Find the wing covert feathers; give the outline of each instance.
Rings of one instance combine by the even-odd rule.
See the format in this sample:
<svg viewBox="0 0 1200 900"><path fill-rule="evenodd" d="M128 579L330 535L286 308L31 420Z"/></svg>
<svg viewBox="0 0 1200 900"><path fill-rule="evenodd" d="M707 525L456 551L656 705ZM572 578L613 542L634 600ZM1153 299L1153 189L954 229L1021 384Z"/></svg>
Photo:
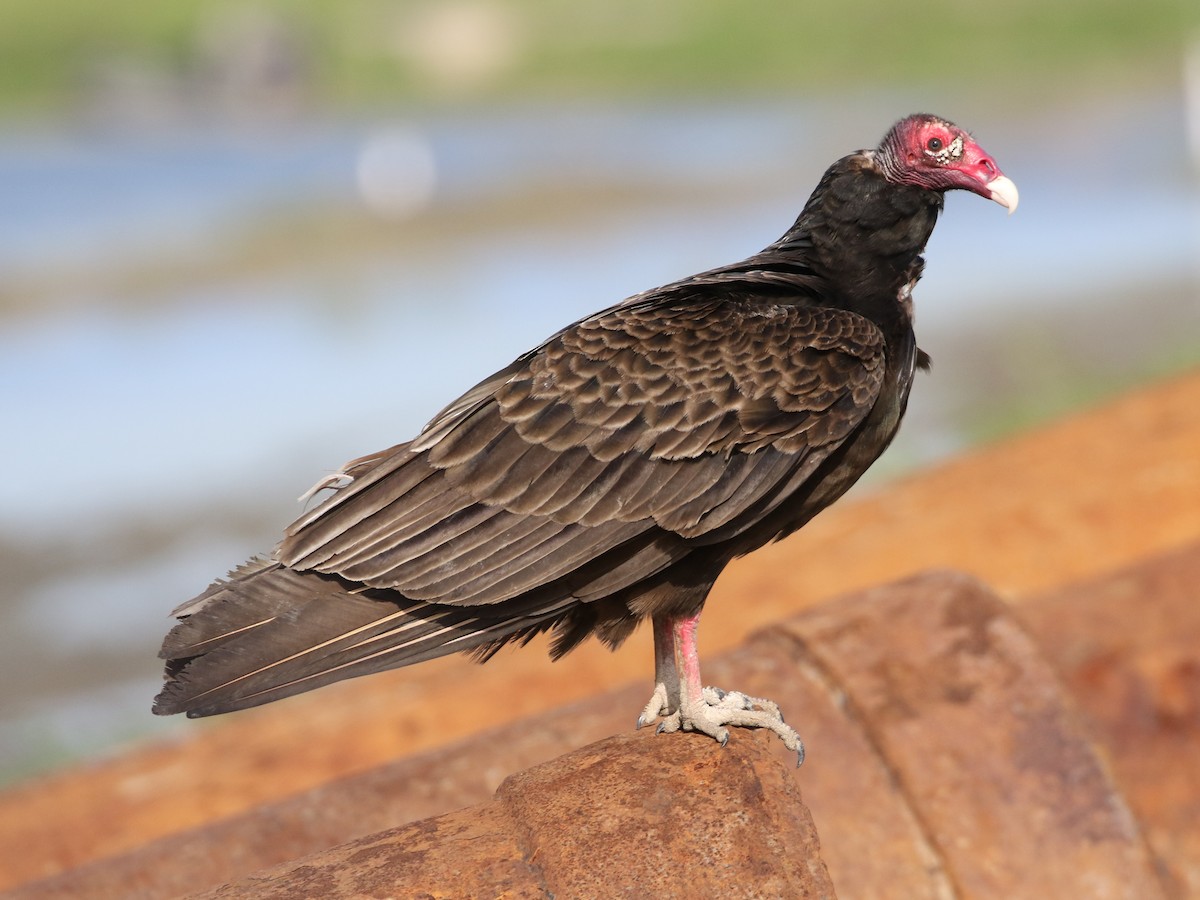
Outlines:
<svg viewBox="0 0 1200 900"><path fill-rule="evenodd" d="M254 559L177 610L180 620L163 644L168 679L154 710L204 715L252 706L355 675L406 665L459 650L488 655L504 643L556 629L555 653L564 652L592 631L616 644L637 621L627 605L697 553L742 534L784 503L865 419L880 393L886 361L880 330L852 312L764 303L686 303L675 306L638 302L578 322L446 408L414 442L352 461L339 474L349 482L290 526L273 559Z"/></svg>
<svg viewBox="0 0 1200 900"><path fill-rule="evenodd" d="M590 556L615 551L642 535L655 534L661 544L711 543L715 532L746 516L801 473L810 471L865 418L880 391L884 367L883 340L877 328L852 312L771 304L694 304L671 308L620 306L568 328L544 345L449 408L412 444L399 447L290 528L279 550L279 561L298 569L319 571L414 598L465 604L498 603L568 575ZM653 575L654 565L639 566L623 558L631 579Z"/></svg>

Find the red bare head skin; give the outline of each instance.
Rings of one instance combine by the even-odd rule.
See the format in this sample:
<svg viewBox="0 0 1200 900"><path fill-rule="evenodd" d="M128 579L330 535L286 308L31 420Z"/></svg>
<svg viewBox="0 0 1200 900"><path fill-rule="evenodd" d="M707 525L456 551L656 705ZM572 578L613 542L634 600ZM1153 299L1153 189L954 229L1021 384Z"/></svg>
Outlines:
<svg viewBox="0 0 1200 900"><path fill-rule="evenodd" d="M1016 209L1018 198L1016 187L1001 171L993 159L971 137L966 131L943 119L929 114L915 114L896 123L884 138L876 152L876 163L887 179L896 183L912 185L936 191L967 190L997 202L1009 209L1010 213Z"/></svg>

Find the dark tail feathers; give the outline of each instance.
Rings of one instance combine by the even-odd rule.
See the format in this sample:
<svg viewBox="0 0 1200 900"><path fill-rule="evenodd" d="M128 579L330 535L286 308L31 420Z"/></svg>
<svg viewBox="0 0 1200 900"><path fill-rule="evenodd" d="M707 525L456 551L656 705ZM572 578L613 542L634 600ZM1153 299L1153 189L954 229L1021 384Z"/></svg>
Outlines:
<svg viewBox="0 0 1200 900"><path fill-rule="evenodd" d="M522 619L490 608L447 606L411 600L393 592L367 589L330 575L294 571L268 559L254 558L174 612L181 620L166 637L159 655L167 661L164 687L154 701L153 712L162 716L186 711L189 717L206 716L259 705L343 679L410 664L459 651L481 651L511 640L528 638L553 626L557 616L544 614Z"/></svg>

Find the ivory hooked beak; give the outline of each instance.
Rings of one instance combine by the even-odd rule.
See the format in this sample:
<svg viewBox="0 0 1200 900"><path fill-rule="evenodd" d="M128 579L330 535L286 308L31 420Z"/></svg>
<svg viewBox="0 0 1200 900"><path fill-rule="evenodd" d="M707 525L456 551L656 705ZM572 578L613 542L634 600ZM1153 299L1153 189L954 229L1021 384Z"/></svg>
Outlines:
<svg viewBox="0 0 1200 900"><path fill-rule="evenodd" d="M1007 208L1010 215L1017 209L1019 198L1018 189L1013 181L1004 175L999 175L985 184L990 191L990 199Z"/></svg>

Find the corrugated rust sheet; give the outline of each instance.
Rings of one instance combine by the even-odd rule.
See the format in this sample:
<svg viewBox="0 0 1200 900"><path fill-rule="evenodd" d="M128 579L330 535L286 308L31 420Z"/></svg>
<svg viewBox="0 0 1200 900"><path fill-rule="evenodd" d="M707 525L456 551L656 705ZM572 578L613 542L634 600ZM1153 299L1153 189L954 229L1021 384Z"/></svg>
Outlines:
<svg viewBox="0 0 1200 900"><path fill-rule="evenodd" d="M1196 545L1104 579L1095 579L1023 604L1018 611L1048 658L1055 662L1074 700L1085 713L1091 738L1100 750L1149 841L1172 897L1200 898L1200 545Z"/></svg>
<svg viewBox="0 0 1200 900"><path fill-rule="evenodd" d="M399 896L470 896L482 883L513 885L514 897L560 878L561 896L593 896L599 864L643 879L665 867L668 886L719 885L701 880L719 869L739 885L798 878L803 864L823 861L834 884L846 897L1200 897L1200 767L1193 765L1200 740L1200 545L1012 610L979 582L957 573L934 573L847 597L763 631L706 668L709 681L777 699L807 740L810 758L799 771L776 741L736 729L726 750L700 736L630 734L644 685L494 731L441 752L403 760L20 891L20 897L171 897L232 880L243 888L302 896L313 870L287 861L318 853L333 896L364 896L337 867L367 866ZM801 834L799 789L821 834L820 856L806 837L781 853L771 830ZM615 730L620 737L543 762ZM268 875L245 881L252 872L282 863ZM424 847L419 861L401 848ZM474 812L446 813L468 803Z"/></svg>
<svg viewBox="0 0 1200 900"><path fill-rule="evenodd" d="M784 629L798 639L813 665L842 696L843 726L859 729L913 815L942 890L949 896L992 898L1041 897L1160 897L1161 885L1137 824L1105 767L1051 664L1005 605L979 582L946 572L871 590L785 623ZM819 798L814 789L813 811L826 843L835 884L849 896L889 896L884 873L854 891L849 883L860 876L858 860L869 857L869 847L835 859L832 849L845 847L869 811L851 809L836 792Z"/></svg>
<svg viewBox="0 0 1200 900"><path fill-rule="evenodd" d="M666 742L647 733L611 738L509 777L489 802L365 838L214 890L203 898L381 897L638 898L834 898L834 892L821 858L815 830L791 772L769 751L767 735L751 736L719 753L711 740L691 734Z"/></svg>

